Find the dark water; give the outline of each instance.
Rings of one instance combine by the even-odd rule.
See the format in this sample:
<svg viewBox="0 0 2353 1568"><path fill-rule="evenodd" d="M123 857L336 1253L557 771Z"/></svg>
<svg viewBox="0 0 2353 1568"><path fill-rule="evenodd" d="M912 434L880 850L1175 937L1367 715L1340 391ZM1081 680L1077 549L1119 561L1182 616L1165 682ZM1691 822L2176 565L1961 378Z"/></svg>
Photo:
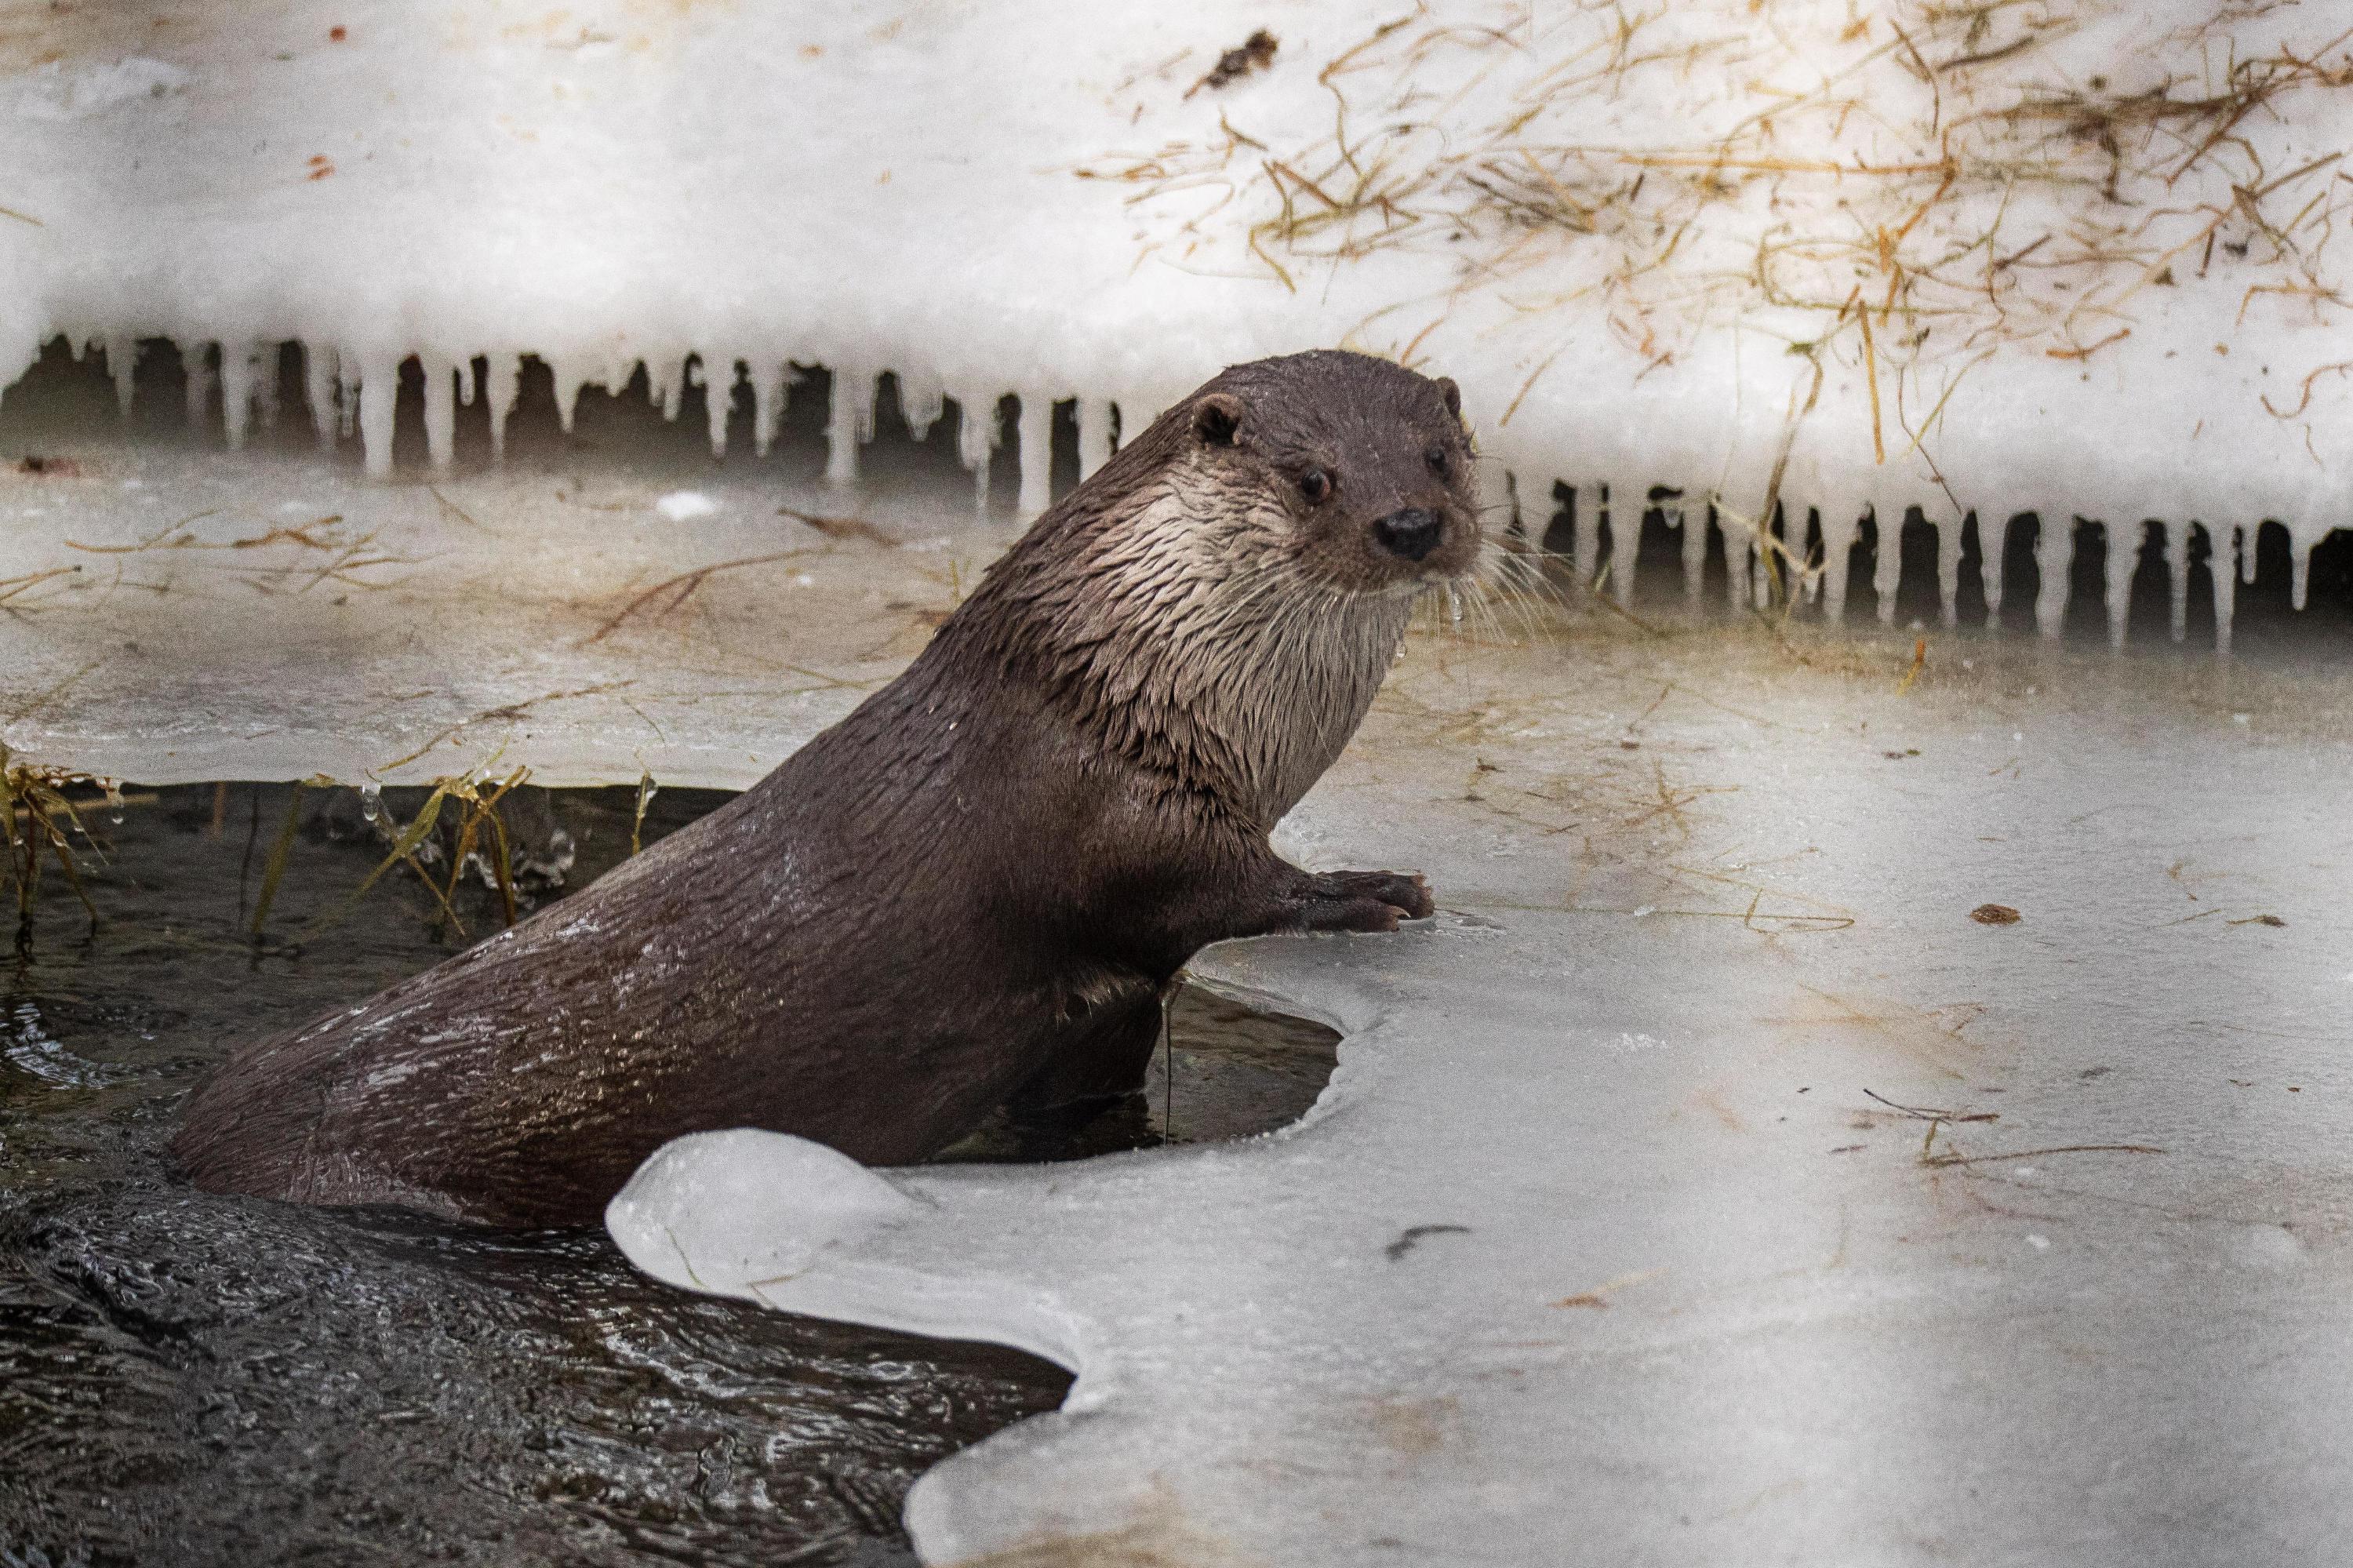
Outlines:
<svg viewBox="0 0 2353 1568"><path fill-rule="evenodd" d="M501 901L476 877L452 901L464 938L406 869L350 900L385 847L353 790L306 795L259 948L246 935L291 790L242 786L133 791L118 824L100 807L78 858L101 918L96 929L52 867L27 945L0 962L0 1565L347 1563L906 1563L899 1506L913 1478L947 1454L1062 1400L1068 1374L1020 1352L831 1325L676 1293L635 1276L598 1231L491 1235L387 1212L323 1212L195 1193L172 1178L162 1155L185 1089L234 1044L375 991L497 927ZM1331 1033L1186 992L1173 1011L1174 1096L1157 1068L1152 1090L1077 1125L994 1123L957 1150L957 1158L1051 1159L1257 1130L1296 1117L1329 1075ZM519 868L573 861L563 880L575 887L628 852L635 800L627 790L520 795L506 804ZM715 793L662 791L643 825L648 842L718 803ZM525 905L562 891L525 871ZM394 791L385 806L405 821L418 797Z"/></svg>

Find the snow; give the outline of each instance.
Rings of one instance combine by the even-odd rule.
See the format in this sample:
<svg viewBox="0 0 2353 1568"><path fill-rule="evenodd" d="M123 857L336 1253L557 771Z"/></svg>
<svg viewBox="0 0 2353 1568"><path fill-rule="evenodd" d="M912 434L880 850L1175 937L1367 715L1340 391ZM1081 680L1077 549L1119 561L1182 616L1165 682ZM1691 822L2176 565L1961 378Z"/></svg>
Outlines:
<svg viewBox="0 0 2353 1568"><path fill-rule="evenodd" d="M654 509L665 519L674 524L711 515L719 510L719 503L704 493L695 491L674 491L659 497L654 503Z"/></svg>
<svg viewBox="0 0 2353 1568"><path fill-rule="evenodd" d="M1934 529L1947 620L1973 513L1991 601L2001 596L2000 536L2015 513L2039 513L2045 627L2063 618L2075 515L2134 542L2158 519L2179 636L2192 551L2252 568L2251 531L2267 517L2292 530L2299 600L2310 547L2347 519L2353 379L2343 373L2343 220L2352 213L2353 55L2327 7L2051 0L1996 9L1780 3L1702 0L1647 11L1465 5L1383 20L1337 0L1164 8L652 7L609 0L561 11L291 3L279 7L83 8L16 30L0 53L0 108L21 151L0 183L0 376L55 334L101 346L127 397L136 339L216 346L225 440L275 412L258 350L301 341L312 410L363 432L371 472L391 471L397 366L418 358L428 461L446 468L459 400L512 404L522 355L552 365L561 402L646 366L653 397L675 416L691 382L709 382L714 450L731 396L745 399L763 449L797 366L834 371L831 478L854 479L885 369L918 428L955 404L966 466L1017 440L1023 508L1045 504L1050 405L1074 402L1082 463L1225 362L1335 341L1408 357L1461 380L1485 445L1528 496L1570 483L1588 545L1656 485L1727 524L1735 594L1750 593L1748 533L1773 500L1820 512L1824 607L1842 611L1847 546L1868 514L1885 534L1915 505ZM1282 40L1271 67L1221 89L1194 89L1218 53L1263 26ZM2129 552L2112 548L2108 600L2120 636ZM2227 644L2232 575L2214 572L2218 634ZM1879 550L1883 614L1900 563Z"/></svg>
<svg viewBox="0 0 2353 1568"><path fill-rule="evenodd" d="M39 121L81 120L137 98L158 98L185 86L190 79L189 72L166 61L133 57L67 73L59 62L53 61L20 79L9 106L17 117Z"/></svg>

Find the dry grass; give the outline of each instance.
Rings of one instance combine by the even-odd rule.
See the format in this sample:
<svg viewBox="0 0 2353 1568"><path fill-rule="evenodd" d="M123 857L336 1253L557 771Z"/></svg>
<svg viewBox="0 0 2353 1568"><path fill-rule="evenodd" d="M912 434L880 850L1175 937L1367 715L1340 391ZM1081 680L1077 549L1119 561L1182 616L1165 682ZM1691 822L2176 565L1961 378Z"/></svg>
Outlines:
<svg viewBox="0 0 2353 1568"><path fill-rule="evenodd" d="M4 743L0 742L0 885L14 891L17 915L16 944L21 951L30 936L45 863L53 862L96 926L99 916L81 879L71 839L78 834L88 847L92 839L68 791L78 785L101 790L110 803L121 801L116 781L73 770L47 768L17 760Z"/></svg>
<svg viewBox="0 0 2353 1568"><path fill-rule="evenodd" d="M655 618L667 616L680 609L715 574L830 553L823 548L804 547L767 553L714 563L677 574L635 594L579 644L584 647L603 641L640 612L651 610Z"/></svg>
<svg viewBox="0 0 2353 1568"><path fill-rule="evenodd" d="M466 774L436 779L415 816L406 825L386 814L390 848L384 859L338 904L303 927L302 941L347 916L385 875L405 866L434 898L440 920L461 939L470 936L456 907L457 894L465 876L478 865L499 896L502 924L512 927L519 916L509 832L499 809L502 800L529 778L529 768L520 767L502 778L488 778L487 765ZM297 786L268 863L250 929L259 940L298 823L304 789L327 783L317 779ZM450 842L438 846L434 857L446 864L446 875L427 869L423 853L448 813Z"/></svg>
<svg viewBox="0 0 2353 1568"><path fill-rule="evenodd" d="M2353 28L2305 47L2242 52L2232 35L2270 7L2228 8L2096 70L2070 68L2063 44L2104 12L2098 0L1910 0L1854 14L1842 28L1778 16L1771 6L1620 1L1569 8L1498 7L1482 26L1424 5L1386 21L1329 59L1318 79L1334 105L1328 133L1302 142L1250 133L1229 108L1215 138L1097 160L1077 173L1134 185L1131 203L1165 219L1146 254L1188 269L1250 270L1305 292L1339 270L1389 251L1447 255L1455 281L1439 294L1389 307L1358 330L1411 363L1431 332L1477 301L1469 331L1528 321L1560 334L1596 318L1650 370L1671 364L1700 336L1736 322L1781 336L1790 353L1858 367L1869 378L1873 464L1923 451L1955 386L1996 353L2086 362L2133 334L2155 290L2219 289L2244 313L2278 306L2334 322L2353 303L2330 249L2353 216L2353 176L2337 151L2281 163L2272 131L2318 97L2353 89ZM1540 352L1504 420L1559 356Z"/></svg>
<svg viewBox="0 0 2353 1568"><path fill-rule="evenodd" d="M372 590L390 586L381 577L364 575L383 567L417 565L415 558L388 553L378 545L375 532L353 533L340 514L323 516L305 524L267 526L262 532L223 539L206 539L194 525L216 515L204 511L180 520L133 544L114 546L64 540L69 548L86 554L123 557L151 557L175 551L198 553L184 564L195 569L227 574L261 594L304 593L329 584L347 589ZM168 588L168 583L122 582L119 586ZM216 559L213 553L225 553L227 559Z"/></svg>

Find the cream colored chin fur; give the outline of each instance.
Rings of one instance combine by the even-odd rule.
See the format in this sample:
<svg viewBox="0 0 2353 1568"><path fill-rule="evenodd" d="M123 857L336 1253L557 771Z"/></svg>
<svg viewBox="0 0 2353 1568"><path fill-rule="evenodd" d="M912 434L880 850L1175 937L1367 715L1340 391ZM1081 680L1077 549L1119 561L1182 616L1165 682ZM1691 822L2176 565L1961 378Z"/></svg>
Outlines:
<svg viewBox="0 0 2353 1568"><path fill-rule="evenodd" d="M1340 588L1310 577L1298 561L1296 524L1258 487L1222 486L1205 465L1141 493L1098 535L1089 573L1103 599L1083 660L1104 704L1149 751L1163 746L1219 776L1229 800L1250 806L1261 827L1272 827L1336 758L1362 719L1394 658L1417 597L1415 592L1367 594Z"/></svg>

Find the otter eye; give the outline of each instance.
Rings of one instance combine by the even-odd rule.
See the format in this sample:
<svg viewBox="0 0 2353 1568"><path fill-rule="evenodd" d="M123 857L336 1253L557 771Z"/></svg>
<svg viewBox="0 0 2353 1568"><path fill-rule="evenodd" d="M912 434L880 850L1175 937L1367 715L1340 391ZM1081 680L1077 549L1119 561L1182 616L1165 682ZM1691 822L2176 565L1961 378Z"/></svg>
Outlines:
<svg viewBox="0 0 2353 1568"><path fill-rule="evenodd" d="M1302 495L1311 504L1319 504L1328 498L1334 488L1333 477L1320 467L1310 467L1300 475L1297 482Z"/></svg>
<svg viewBox="0 0 2353 1568"><path fill-rule="evenodd" d="M1447 452L1442 447L1433 447L1426 452L1426 463L1432 474L1442 480L1449 477L1451 471L1451 461Z"/></svg>

